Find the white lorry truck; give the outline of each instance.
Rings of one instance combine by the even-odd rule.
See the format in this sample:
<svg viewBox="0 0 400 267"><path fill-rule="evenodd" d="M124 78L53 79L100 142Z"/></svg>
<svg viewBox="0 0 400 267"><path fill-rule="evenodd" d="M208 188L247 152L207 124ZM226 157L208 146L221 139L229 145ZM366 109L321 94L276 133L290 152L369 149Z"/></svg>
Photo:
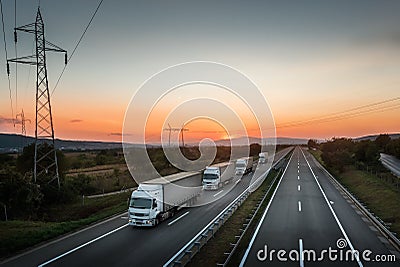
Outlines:
<svg viewBox="0 0 400 267"><path fill-rule="evenodd" d="M253 163L253 158L251 157L243 157L245 158L240 158L236 160L235 167L235 175L244 175L252 171Z"/></svg>
<svg viewBox="0 0 400 267"><path fill-rule="evenodd" d="M129 202L128 217L129 225L136 226L154 226L173 215L180 207L184 206L195 199L194 198L201 193L201 172L184 172L158 178L140 183L137 189L133 191Z"/></svg>
<svg viewBox="0 0 400 267"><path fill-rule="evenodd" d="M205 190L218 190L224 183L229 181L229 180L233 178L227 173L223 174L223 173L229 164L230 163L218 163L220 164L215 164L211 166L206 167L206 168L203 173L203 178L202 182L204 191Z"/></svg>
<svg viewBox="0 0 400 267"><path fill-rule="evenodd" d="M268 153L266 152L263 152L259 153L259 158L258 163L263 164L267 162Z"/></svg>

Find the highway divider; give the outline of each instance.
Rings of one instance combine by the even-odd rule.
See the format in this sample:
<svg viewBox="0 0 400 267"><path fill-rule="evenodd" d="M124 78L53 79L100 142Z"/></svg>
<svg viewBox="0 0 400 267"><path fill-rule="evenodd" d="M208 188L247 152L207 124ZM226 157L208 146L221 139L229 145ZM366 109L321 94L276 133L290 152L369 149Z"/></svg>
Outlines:
<svg viewBox="0 0 400 267"><path fill-rule="evenodd" d="M181 266L185 266L194 256L214 235L218 230L229 218L247 198L251 194L254 187L260 185L259 180L266 177L270 170L269 169L248 187L237 197L229 204L213 219L201 230L184 246L172 257L163 265L164 267ZM279 164L286 156L294 150L292 149L285 154L270 167L273 168ZM234 243L236 244L232 244L233 250L237 247L238 242ZM247 228L250 222L242 225ZM271 186L270 186L265 195L268 195ZM275 179L271 184L272 186L275 182ZM263 203L261 201L260 205Z"/></svg>

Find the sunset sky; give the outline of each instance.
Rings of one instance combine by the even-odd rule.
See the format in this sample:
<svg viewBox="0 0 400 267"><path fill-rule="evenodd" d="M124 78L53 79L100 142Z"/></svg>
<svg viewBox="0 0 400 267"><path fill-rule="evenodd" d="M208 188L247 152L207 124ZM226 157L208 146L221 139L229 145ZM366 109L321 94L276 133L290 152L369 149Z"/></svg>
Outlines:
<svg viewBox="0 0 400 267"><path fill-rule="evenodd" d="M266 98L274 117L277 136L324 139L341 136L353 137L371 134L400 132L400 1L138 1L109 1L105 0L69 64L52 98L53 114L56 138L68 139L120 141L125 112L133 95L144 81L154 74L172 65L190 61L211 61L229 65L247 75L260 89ZM46 38L71 53L79 39L99 1L79 1L41 0L41 9L46 28ZM12 63L10 74L14 117L23 108L26 116L32 123L27 122L27 135L34 135L35 95L35 67L18 65L17 93L15 67ZM10 120L12 115L8 86L4 45L2 40L0 46L0 132L21 133L20 125L13 126ZM217 139L228 137L223 127L214 121L199 119L189 123L185 138L191 142L207 137ZM178 104L180 95L177 91L169 100L160 101L153 121L149 121L149 142L158 138L164 126L163 111L168 105ZM3 1L3 7L8 56L15 57L13 38L14 16L14 1ZM35 21L37 1L17 1L17 27ZM63 67L63 55L48 53L48 72L51 92ZM238 101L222 92L214 93L230 102L244 119L250 136L258 135L254 123ZM31 54L34 45L32 35L19 33L17 48L19 56ZM189 87L182 94L200 91Z"/></svg>

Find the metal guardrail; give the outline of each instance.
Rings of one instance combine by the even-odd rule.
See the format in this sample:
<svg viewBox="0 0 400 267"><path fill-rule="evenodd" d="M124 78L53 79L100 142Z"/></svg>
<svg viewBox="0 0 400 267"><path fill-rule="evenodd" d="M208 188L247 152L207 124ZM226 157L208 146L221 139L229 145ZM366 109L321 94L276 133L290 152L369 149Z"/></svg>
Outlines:
<svg viewBox="0 0 400 267"><path fill-rule="evenodd" d="M348 189L338 182L328 170L313 157L315 163L324 171L328 174L328 176L332 182L338 186L351 200L358 208L358 209L366 215L377 227L380 231L392 244L400 253L400 240L396 237L394 233L387 229L386 225L380 218L376 216L361 202L355 197L352 194Z"/></svg>
<svg viewBox="0 0 400 267"><path fill-rule="evenodd" d="M183 247L167 262L163 265L164 267L185 266L194 256L214 235L218 230L228 219L247 198L252 192L251 190L254 185L259 185L258 180L265 175L288 154L293 150L290 150L272 165L271 168L266 171L264 175L263 175L248 187L237 197L229 204L197 234ZM236 244L232 244L233 248Z"/></svg>

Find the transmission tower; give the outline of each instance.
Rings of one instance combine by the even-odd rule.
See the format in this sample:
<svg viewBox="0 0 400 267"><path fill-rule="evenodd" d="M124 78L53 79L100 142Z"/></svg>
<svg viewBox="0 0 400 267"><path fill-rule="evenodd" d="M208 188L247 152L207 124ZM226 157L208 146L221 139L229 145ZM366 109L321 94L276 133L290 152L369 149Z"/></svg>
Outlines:
<svg viewBox="0 0 400 267"><path fill-rule="evenodd" d="M21 124L21 147L23 148L25 144L26 130L26 122L29 121L27 122L31 123L31 120L29 119L25 119L24 110L22 109L21 113L16 114L16 120L18 123L19 119L20 116L21 120L20 118Z"/></svg>
<svg viewBox="0 0 400 267"><path fill-rule="evenodd" d="M17 31L34 34L36 45L36 54L7 60L7 66L8 76L10 72L9 62L25 64L36 65L37 69L36 90L36 105L35 140L34 167L34 180L36 184L37 178L43 176L50 177L48 184L57 179L58 188L60 188L60 181L59 177L57 157L54 138L54 131L50 98L46 62L46 52L48 51L65 53L65 65L67 62L67 51L45 40L45 34L44 23L41 15L40 8L37 9L36 22L19 27L14 28L14 41L17 42Z"/></svg>
<svg viewBox="0 0 400 267"><path fill-rule="evenodd" d="M184 126L183 126L180 128L171 127L169 123L168 124L168 128L165 128L162 130L170 132L169 133L169 145L170 147L171 133L172 132L180 132L182 141L182 146L184 147L185 145L184 140L184 136L183 132L185 131L189 131L189 129L188 128L184 128Z"/></svg>
<svg viewBox="0 0 400 267"><path fill-rule="evenodd" d="M21 113L16 114L16 120L18 123L18 117L21 117L20 122L21 120L21 134L24 138L26 135L26 126L25 122L28 121L30 124L31 122L31 120L29 119L25 119L24 110L22 109Z"/></svg>

